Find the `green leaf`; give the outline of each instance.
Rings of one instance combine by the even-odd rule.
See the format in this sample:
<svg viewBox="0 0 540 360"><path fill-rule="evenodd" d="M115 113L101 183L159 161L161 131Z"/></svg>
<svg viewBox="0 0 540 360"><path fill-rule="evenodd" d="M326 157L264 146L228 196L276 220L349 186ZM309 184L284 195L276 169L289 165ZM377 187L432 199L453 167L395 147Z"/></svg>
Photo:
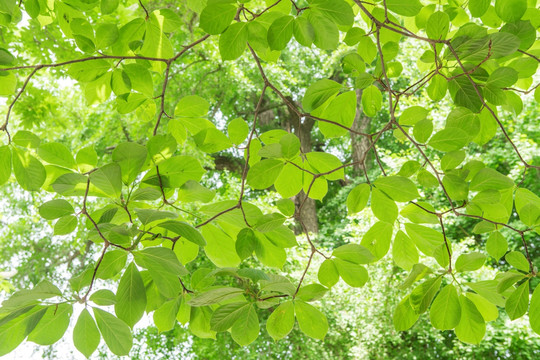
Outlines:
<svg viewBox="0 0 540 360"><path fill-rule="evenodd" d="M118 145L114 150L112 154L113 160L120 166L122 177L122 181L127 185L131 184L137 177L147 158L147 152L146 147L132 142L126 142Z"/></svg>
<svg viewBox="0 0 540 360"><path fill-rule="evenodd" d="M242 317L242 313L249 307L252 306L248 303L244 302L236 302L221 306L214 311L210 320L210 325L212 330L219 332L227 331L229 329Z"/></svg>
<svg viewBox="0 0 540 360"><path fill-rule="evenodd" d="M74 328L73 333L73 342L75 346L85 357L89 358L97 348L100 342L100 334L94 320L87 309L83 309L79 316Z"/></svg>
<svg viewBox="0 0 540 360"><path fill-rule="evenodd" d="M205 306L218 303L225 300L236 297L244 292L242 289L231 287L223 287L210 290L199 294L193 297L188 303L192 306Z"/></svg>
<svg viewBox="0 0 540 360"><path fill-rule="evenodd" d="M154 322L160 333L162 332L169 331L173 329L176 323L176 318L180 308L182 300L182 295L176 298L168 301L155 310L153 317Z"/></svg>
<svg viewBox="0 0 540 360"><path fill-rule="evenodd" d="M424 143L428 140L431 135L433 131L433 123L430 119L426 119L418 122L414 125L413 130L413 134L416 141L420 143Z"/></svg>
<svg viewBox="0 0 540 360"><path fill-rule="evenodd" d="M347 206L349 214L353 214L359 212L365 208L368 202L371 191L371 187L367 184L363 183L352 189L347 198Z"/></svg>
<svg viewBox="0 0 540 360"><path fill-rule="evenodd" d="M91 301L100 306L105 306L114 305L116 302L116 295L110 290L104 289L100 289L92 294L89 299Z"/></svg>
<svg viewBox="0 0 540 360"><path fill-rule="evenodd" d="M65 145L58 143L52 143L40 144L37 152L40 158L49 163L58 165L69 168L73 168L75 165L75 161L71 152Z"/></svg>
<svg viewBox="0 0 540 360"><path fill-rule="evenodd" d="M172 220L162 222L158 224L159 227L167 229L195 244L203 247L206 245L206 241L198 230L189 224L185 222L178 221Z"/></svg>
<svg viewBox="0 0 540 360"><path fill-rule="evenodd" d="M460 255L457 259L455 264L455 268L457 272L474 271L480 269L484 264L487 257L483 254L475 252Z"/></svg>
<svg viewBox="0 0 540 360"><path fill-rule="evenodd" d="M457 291L453 284L448 284L439 293L431 305L430 314L430 319L433 326L440 330L447 330L452 329L458 325L461 315L461 308Z"/></svg>
<svg viewBox="0 0 540 360"><path fill-rule="evenodd" d="M234 144L239 145L246 139L249 133L249 125L241 118L236 118L228 124L228 133L229 137Z"/></svg>
<svg viewBox="0 0 540 360"><path fill-rule="evenodd" d="M181 289L178 279L179 276L186 275L188 272L178 260L177 256L175 254L171 249L160 247L150 247L133 253L134 257L137 264L149 270L151 276L161 293L168 298L172 298L176 296Z"/></svg>
<svg viewBox="0 0 540 360"><path fill-rule="evenodd" d="M398 214L398 210L397 206L394 201L382 192L376 188L372 189L371 204L371 209L373 213L379 220L384 221L389 223L393 223L397 218Z"/></svg>
<svg viewBox="0 0 540 360"><path fill-rule="evenodd" d="M485 85L492 86L502 88L511 86L518 81L518 73L515 69L508 67L501 67L494 70L489 77Z"/></svg>
<svg viewBox="0 0 540 360"><path fill-rule="evenodd" d="M374 117L381 108L382 106L382 95L379 89L376 86L372 85L367 88L363 90L361 99L363 111L367 117Z"/></svg>
<svg viewBox="0 0 540 360"><path fill-rule="evenodd" d="M334 262L330 259L325 259L321 265L318 272L318 279L320 283L328 287L334 286L339 280L339 275L338 270Z"/></svg>
<svg viewBox="0 0 540 360"><path fill-rule="evenodd" d="M70 215L69 215L61 217L55 224L54 227L54 235L66 235L72 232L76 229L78 222L78 220L76 216Z"/></svg>
<svg viewBox="0 0 540 360"><path fill-rule="evenodd" d="M517 269L523 271L527 273L530 271L529 263L526 258L521 252L517 251L512 251L507 254L506 254L505 258L508 263Z"/></svg>
<svg viewBox="0 0 540 360"><path fill-rule="evenodd" d="M455 128L449 129L444 129L434 134L430 140L428 145L438 150L446 152L450 151L459 150L469 142L469 136L465 131Z"/></svg>
<svg viewBox="0 0 540 360"><path fill-rule="evenodd" d="M235 23L228 27L228 29L220 36L219 45L219 49L221 56L223 60L234 60L241 56L244 51L245 50L248 38L248 32L247 23L239 22L240 23Z"/></svg>
<svg viewBox="0 0 540 360"><path fill-rule="evenodd" d="M514 185L513 181L508 177L501 174L497 171L493 169L489 168L483 168L474 176L470 184L470 189L474 191L491 190L489 189L498 190L509 188Z"/></svg>
<svg viewBox="0 0 540 360"><path fill-rule="evenodd" d="M410 304L414 311L418 314L422 314L427 310L433 299L440 287L442 279L439 275L438 277L432 278L425 281L414 289L413 290L410 295Z"/></svg>
<svg viewBox="0 0 540 360"><path fill-rule="evenodd" d="M415 16L419 13L422 8L422 4L417 0L386 0L386 4L389 10L401 15L409 17Z"/></svg>
<svg viewBox="0 0 540 360"><path fill-rule="evenodd" d="M491 0L469 0L468 7L469 10L472 16L478 18L484 15L490 6Z"/></svg>
<svg viewBox="0 0 540 360"><path fill-rule="evenodd" d="M97 154L93 147L89 146L81 149L77 152L76 157L76 161L79 168L82 172L86 172L94 169L97 165L98 161Z"/></svg>
<svg viewBox="0 0 540 360"><path fill-rule="evenodd" d="M354 287L363 287L369 278L367 270L362 265L356 264L336 258L333 261L341 277L349 286Z"/></svg>
<svg viewBox="0 0 540 360"><path fill-rule="evenodd" d="M527 0L495 0L495 11L497 15L501 19L506 22L513 22L520 19L524 15L527 8Z"/></svg>
<svg viewBox="0 0 540 360"><path fill-rule="evenodd" d="M315 33L314 43L319 49L326 50L335 50L339 43L339 31L334 21L327 15L317 11L311 11L307 13L308 19L311 24L314 24L313 28Z"/></svg>
<svg viewBox="0 0 540 360"><path fill-rule="evenodd" d="M306 47L310 47L315 39L315 31L313 26L310 22L307 17L303 16L298 16L300 17L296 17L293 26L293 33L295 38L297 42Z"/></svg>
<svg viewBox="0 0 540 360"><path fill-rule="evenodd" d="M61 199L54 199L56 200L51 200L45 203L39 207L39 212L40 216L47 220L52 220L57 219L66 215L74 214L74 210L72 206L68 201Z"/></svg>
<svg viewBox="0 0 540 360"><path fill-rule="evenodd" d="M491 233L486 243L486 251L497 260L498 260L507 252L508 248L508 243L506 239L499 231L496 231Z"/></svg>
<svg viewBox="0 0 540 360"><path fill-rule="evenodd" d="M294 301L294 308L297 320L301 331L308 336L316 339L323 340L328 330L328 325L326 317L321 311L311 305L299 300Z"/></svg>
<svg viewBox="0 0 540 360"><path fill-rule="evenodd" d="M534 291L531 298L529 312L529 323L533 331L540 335L540 286L537 286Z"/></svg>
<svg viewBox="0 0 540 360"><path fill-rule="evenodd" d="M28 340L40 345L51 345L60 340L66 331L69 325L71 316L73 309L71 304L61 303L61 304L49 306L47 310L32 332L28 335Z"/></svg>
<svg viewBox="0 0 540 360"><path fill-rule="evenodd" d="M524 282L508 296L505 304L505 308L508 315L511 320L514 320L523 316L527 312L527 308L529 303L529 282L528 280Z"/></svg>
<svg viewBox="0 0 540 360"><path fill-rule="evenodd" d="M455 331L457 338L463 342L471 344L477 344L481 341L485 334L486 327L484 319L473 302L466 297L462 295L460 296L461 314L460 323L456 326Z"/></svg>
<svg viewBox="0 0 540 360"><path fill-rule="evenodd" d="M269 45L272 50L277 50L279 51L285 49L287 45L292 37L293 33L293 29L294 17L290 16L282 16L273 21L268 30L267 39Z"/></svg>
<svg viewBox="0 0 540 360"><path fill-rule="evenodd" d="M284 158L289 159L293 159L299 154L301 145L300 141L296 135L290 133L285 135L280 139L279 143L281 146L281 151Z"/></svg>
<svg viewBox="0 0 540 360"><path fill-rule="evenodd" d="M392 248L392 254L394 262L400 267L406 270L411 270L414 264L417 264L419 259L418 251L412 240L401 230L397 232Z"/></svg>
<svg viewBox="0 0 540 360"><path fill-rule="evenodd" d="M250 168L246 179L248 184L255 189L265 189L273 185L282 170L284 165L283 161L274 159L266 159L257 163Z"/></svg>
<svg viewBox="0 0 540 360"><path fill-rule="evenodd" d="M118 198L120 197L122 188L122 178L120 165L113 163L101 167L95 171L90 174L90 182L105 195L109 197Z"/></svg>
<svg viewBox="0 0 540 360"><path fill-rule="evenodd" d="M372 262L374 258L373 254L365 247L361 245L355 244L348 244L340 246L333 251L332 255L343 260L353 263L358 264L366 264Z"/></svg>
<svg viewBox="0 0 540 360"><path fill-rule="evenodd" d="M254 341L255 341L258 336L260 330L258 317L255 308L253 304L250 305L242 309L241 313L238 320L234 324L231 329L231 336L239 345L244 346L248 345Z"/></svg>
<svg viewBox="0 0 540 360"><path fill-rule="evenodd" d="M319 284L310 284L304 286L299 289L296 295L296 298L300 299L307 302L319 300L328 292L328 288L325 287Z"/></svg>
<svg viewBox="0 0 540 360"><path fill-rule="evenodd" d="M0 186L6 183L9 179L11 175L11 169L12 157L11 150L9 146L5 145L6 146L0 146Z"/></svg>
<svg viewBox="0 0 540 360"><path fill-rule="evenodd" d="M436 73L432 78L427 89L428 96L434 101L439 101L443 99L448 89L448 81L442 76Z"/></svg>
<svg viewBox="0 0 540 360"><path fill-rule="evenodd" d="M486 322L493 321L497 319L499 315L499 312L496 306L483 297L477 294L471 292L467 292L466 295L475 305L482 316Z"/></svg>
<svg viewBox="0 0 540 360"><path fill-rule="evenodd" d="M393 230L392 229L392 224L384 221L379 221L372 226L364 235L362 238L361 245L366 247L374 256L376 260L380 259L385 256L388 251L390 247L391 239Z"/></svg>
<svg viewBox="0 0 540 360"><path fill-rule="evenodd" d="M414 223L420 223L437 224L439 223L438 218L433 212L435 212L433 206L425 202L420 201L413 204L409 204L402 209L400 213L403 217L405 217Z"/></svg>
<svg viewBox="0 0 540 360"><path fill-rule="evenodd" d="M450 24L450 19L447 13L440 11L435 12L428 18L426 26L426 33L429 38L439 40L444 40L448 32Z"/></svg>
<svg viewBox="0 0 540 360"><path fill-rule="evenodd" d="M395 310L393 316L393 320L394 328L398 331L405 331L411 328L415 324L418 319L420 315L416 313L411 306L410 301L410 297L408 294L405 298L400 301Z"/></svg>
<svg viewBox="0 0 540 360"><path fill-rule="evenodd" d="M35 191L39 190L45 181L46 177L46 171L41 162L34 157L27 151L14 147L13 150L13 168L16 180L22 188L28 191Z"/></svg>
<svg viewBox="0 0 540 360"><path fill-rule="evenodd" d="M320 12L326 16L330 17L337 25L346 26L352 26L354 19L354 15L351 6L346 2L342 0L313 0L310 6L312 9Z"/></svg>
<svg viewBox="0 0 540 360"><path fill-rule="evenodd" d="M233 20L236 13L236 7L226 2L210 1L208 4L200 14L200 27L209 34L214 35L222 33L229 25Z"/></svg>
<svg viewBox="0 0 540 360"><path fill-rule="evenodd" d="M439 232L433 229L423 226L415 224L406 223L405 228L407 233L413 241L418 249L423 253L428 256L432 256L436 248L444 243L443 235Z"/></svg>
<svg viewBox="0 0 540 360"><path fill-rule="evenodd" d="M119 356L128 355L133 343L133 341L130 327L126 323L109 313L98 308L93 309L97 325L105 342L112 353Z"/></svg>
<svg viewBox="0 0 540 360"><path fill-rule="evenodd" d="M251 256L255 250L257 246L257 239L255 233L249 228L245 228L240 231L237 236L237 241L236 239L235 245L236 251L239 257L243 260Z"/></svg>
<svg viewBox="0 0 540 360"><path fill-rule="evenodd" d="M293 328L295 320L294 312L295 308L292 301L286 301L281 304L272 312L268 318L266 325L267 330L270 336L275 340L279 340L287 336Z"/></svg>
<svg viewBox="0 0 540 360"><path fill-rule="evenodd" d="M528 190L523 188L516 189L515 198L515 205L516 209L521 221L528 226L532 226L540 223L540 197Z"/></svg>
<svg viewBox="0 0 540 360"><path fill-rule="evenodd" d="M113 250L105 253L105 254L99 268L97 269L96 277L102 279L109 279L119 274L124 267L127 259L127 253L122 250Z"/></svg>
<svg viewBox="0 0 540 360"><path fill-rule="evenodd" d="M127 268L122 277L119 284L116 296L115 312L118 318L122 320L132 327L142 318L146 307L146 294L144 284L141 276L134 263L130 263Z"/></svg>
<svg viewBox="0 0 540 360"><path fill-rule="evenodd" d="M340 83L327 79L322 79L310 85L307 90L302 101L302 105L305 111L309 113L316 109L325 103L329 99L336 95L342 87Z"/></svg>
<svg viewBox="0 0 540 360"><path fill-rule="evenodd" d="M399 176L388 176L384 177L380 177L373 183L377 188L382 191L388 195L394 200L400 202L405 202L410 201L416 199L419 195L416 186L412 181L405 177Z"/></svg>

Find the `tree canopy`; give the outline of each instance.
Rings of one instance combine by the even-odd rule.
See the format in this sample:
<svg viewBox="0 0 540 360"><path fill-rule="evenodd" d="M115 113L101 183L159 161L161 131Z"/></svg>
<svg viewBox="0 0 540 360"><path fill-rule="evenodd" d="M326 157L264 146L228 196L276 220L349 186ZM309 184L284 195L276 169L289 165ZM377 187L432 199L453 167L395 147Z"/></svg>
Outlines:
<svg viewBox="0 0 540 360"><path fill-rule="evenodd" d="M308 337L323 341L334 322L327 320L326 303L340 279L350 288L363 288L383 264L401 279L399 290L387 296L401 296L391 312L395 331L408 331L421 317L429 320L434 331L448 331L466 344L480 344L486 333L486 323L496 321L502 308L510 320L526 317L531 330L540 335L540 289L537 285L540 221L538 137L540 40L540 13L535 0L276 0L189 0L172 2L131 0L0 0L0 94L5 100L0 130L0 179L4 230L14 242L1 241L3 267L19 268L13 282L0 273L0 283L7 291L0 309L0 356L14 351L25 339L40 345L52 345L70 333L76 350L90 358L103 340L112 355L129 355L134 342L134 328L147 313L161 334L183 324L198 338L214 338L226 331L237 344L246 347L262 335L281 342L296 327ZM362 224L361 236L342 236L349 226ZM46 232L48 241L25 246ZM48 254L46 261L28 260L41 252ZM65 266L69 277L60 275L60 265ZM463 247L463 238L476 240Z"/></svg>

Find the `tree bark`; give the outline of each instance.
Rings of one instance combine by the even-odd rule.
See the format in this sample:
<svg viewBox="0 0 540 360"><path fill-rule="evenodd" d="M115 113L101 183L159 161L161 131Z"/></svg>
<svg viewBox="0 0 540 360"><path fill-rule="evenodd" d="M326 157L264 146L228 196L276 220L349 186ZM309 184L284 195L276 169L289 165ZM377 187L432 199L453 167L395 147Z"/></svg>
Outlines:
<svg viewBox="0 0 540 360"><path fill-rule="evenodd" d="M369 150L370 144L369 138L350 132L352 152L352 161L355 163L353 167L354 172L359 176L364 176L364 169L367 171L372 166L365 153ZM362 90L356 90L357 100L357 109L354 121L351 129L358 132L370 133L371 119L364 114L361 107L361 100Z"/></svg>

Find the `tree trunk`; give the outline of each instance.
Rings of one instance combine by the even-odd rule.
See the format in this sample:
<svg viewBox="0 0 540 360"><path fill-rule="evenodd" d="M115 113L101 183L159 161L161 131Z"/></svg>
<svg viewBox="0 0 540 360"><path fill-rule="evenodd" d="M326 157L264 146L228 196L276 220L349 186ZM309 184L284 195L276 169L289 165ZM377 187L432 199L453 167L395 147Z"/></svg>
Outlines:
<svg viewBox="0 0 540 360"><path fill-rule="evenodd" d="M366 171L371 167L370 160L369 162L366 153L369 149L370 145L370 139L367 137L350 132L352 152L352 161L355 163L353 167L355 173L359 176L364 176L364 166ZM357 109L355 118L351 129L358 132L366 133L370 132L371 119L364 114L361 107L361 100L362 90L356 90L357 98Z"/></svg>

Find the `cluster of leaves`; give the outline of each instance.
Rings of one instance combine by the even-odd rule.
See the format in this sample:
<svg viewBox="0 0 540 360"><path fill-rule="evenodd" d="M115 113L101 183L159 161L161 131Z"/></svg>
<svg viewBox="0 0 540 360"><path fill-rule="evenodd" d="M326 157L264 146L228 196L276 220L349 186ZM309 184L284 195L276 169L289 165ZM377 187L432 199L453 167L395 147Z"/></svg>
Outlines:
<svg viewBox="0 0 540 360"><path fill-rule="evenodd" d="M178 320L199 337L214 338L217 332L229 331L236 342L246 346L260 335L259 312L272 309L265 328L276 341L288 335L296 321L302 333L323 340L329 328L324 314L309 302L320 300L340 278L351 287L362 287L370 279L366 267L391 253L395 264L411 273L401 288L414 287L395 309L394 323L397 330L407 330L427 311L434 328L452 330L461 341L478 344L484 336L486 323L497 318L499 306L514 320L528 313L531 329L540 334L540 289L530 294L530 280L538 275L524 235L540 231L540 197L505 175L475 159L464 163L468 144L484 145L500 130L521 162L524 173L540 169L525 159L498 117L501 110L520 114L523 105L519 94L533 92L540 98L540 88L532 84L538 65L536 34L540 12L526 0L471 1L438 1L426 6L416 0L389 0L371 4L356 0L275 1L189 0L187 5L199 19L200 37L175 52L169 35L179 30L183 20L172 9L139 12L123 24L93 19L88 14L110 14L126 10L116 1L27 1L19 6L12 0L0 0L0 26L13 30L23 12L43 26L60 28L63 37L73 41L72 59L56 63L24 64L7 49L0 49L0 94L11 97L1 129L8 143L0 148L0 185L14 179L25 191L46 191L53 199L40 205L39 215L54 222L54 234L67 235L79 227L87 230L89 240L103 247L100 256L62 291L46 279L31 290L17 291L0 307L0 356L14 350L25 338L43 346L57 342L68 328L75 303L85 304L74 325L73 340L76 348L88 358L103 340L115 355L127 355L132 347L132 327L148 312L161 332L172 329ZM381 169L382 176L354 187L346 200L350 215L369 206L377 220L359 242L336 247L330 256L321 251L306 233L310 253L306 268L296 285L287 277L241 265L254 255L263 266L281 269L287 260L286 249L298 245L293 232L284 224L287 219L301 214L307 198L323 200L328 191L328 181L343 180L347 166L365 166L367 150L360 161L344 164L334 153L303 150L298 136L283 130L260 131L258 124L262 101L271 91L300 119L314 119L325 139L340 138L352 132L367 139L376 156L377 144L385 133L415 149L415 156L398 169ZM37 72L56 67L80 84L89 105L113 100L120 115L136 111L155 121L151 137L115 145L110 161L101 160L91 145L75 151L58 142L45 142L28 130L10 133L10 113ZM251 57L261 76L261 93L249 122L239 117L229 122L225 132L208 118L210 104L198 95L184 96L170 115L165 110L167 87L177 60L204 42L211 42L214 35L222 60L235 60L244 55ZM294 37L299 46L329 51L347 46L341 65L348 78L344 84L328 79L312 81L298 106L267 77L264 63L276 62ZM199 183L207 171L185 147L187 142L209 154L233 148L243 151L245 160L238 197L214 202L215 191ZM514 268L487 280L469 282L467 273L481 268L488 257L481 251L452 256L452 243L445 233L445 222L454 216L476 219L475 233L490 233L485 251L495 259L504 258ZM397 58L402 41L416 41L425 52L417 60L426 75L405 89L397 91L391 84L404 70ZM434 102L449 96L455 106L440 129L436 129L426 106L399 107L401 99L424 90ZM389 122L372 134L351 129L359 106L369 118L381 111L386 100ZM277 212L265 213L245 199L247 192L272 188L281 196ZM317 272L319 283L303 284L314 255L325 258ZM505 228L523 240L523 251L510 251L500 228ZM424 192L439 187L447 201L443 208L435 209ZM199 256L206 256L217 268L189 270L185 267ZM95 290L97 279L108 281L121 272L120 281ZM185 215L184 205L195 202L200 216ZM289 199L303 192L307 195L298 207ZM515 209L520 226L508 225Z"/></svg>

